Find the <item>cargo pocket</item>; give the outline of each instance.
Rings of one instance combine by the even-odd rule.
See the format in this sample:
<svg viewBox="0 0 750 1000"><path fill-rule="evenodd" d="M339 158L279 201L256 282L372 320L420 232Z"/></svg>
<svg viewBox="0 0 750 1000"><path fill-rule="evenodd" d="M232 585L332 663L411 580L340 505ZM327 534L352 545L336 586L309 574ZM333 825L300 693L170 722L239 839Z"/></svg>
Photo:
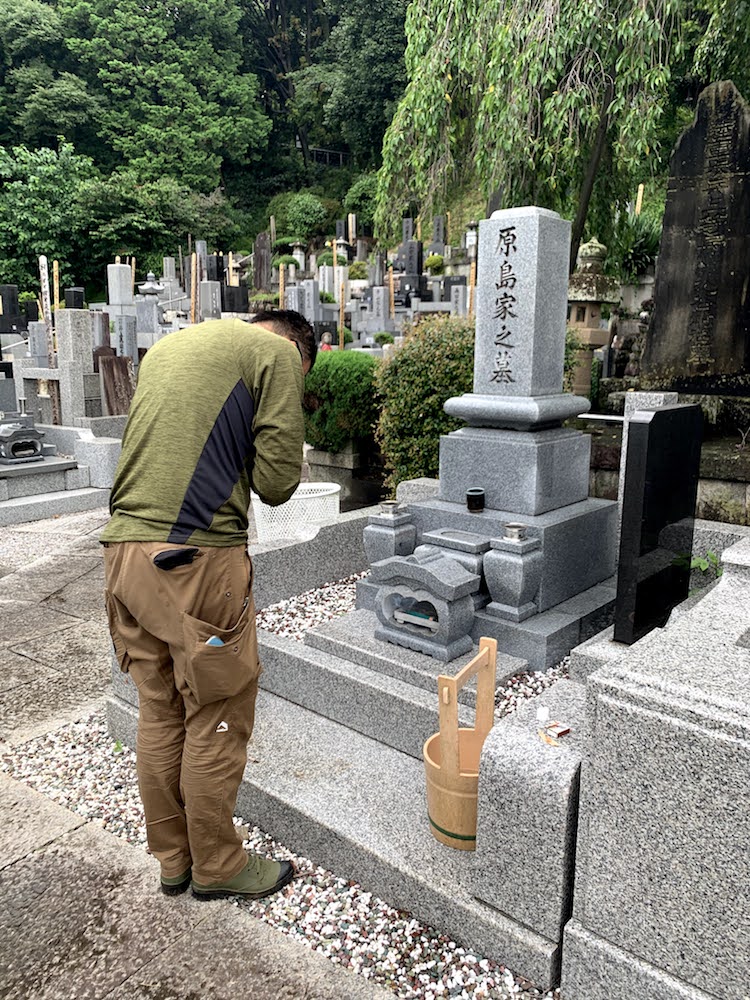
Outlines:
<svg viewBox="0 0 750 1000"><path fill-rule="evenodd" d="M110 591L105 589L105 603L110 633L114 648L115 654L117 660L121 671L125 673L129 672L131 659L128 653L119 628L118 603L117 599Z"/></svg>
<svg viewBox="0 0 750 1000"><path fill-rule="evenodd" d="M185 682L200 706L234 697L250 684L260 673L254 615L251 602L247 602L237 623L232 629L220 629L183 611L183 631L185 650Z"/></svg>

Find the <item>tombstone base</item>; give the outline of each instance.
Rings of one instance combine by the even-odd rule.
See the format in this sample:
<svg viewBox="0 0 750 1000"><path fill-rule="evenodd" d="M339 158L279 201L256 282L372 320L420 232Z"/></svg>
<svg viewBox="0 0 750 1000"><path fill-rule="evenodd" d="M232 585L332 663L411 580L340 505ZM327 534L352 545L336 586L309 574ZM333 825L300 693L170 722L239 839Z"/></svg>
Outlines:
<svg viewBox="0 0 750 1000"><path fill-rule="evenodd" d="M615 502L590 498L540 515L524 515L522 519L527 528L527 537L540 539L544 559L539 588L533 600L540 612L546 611L609 579L615 573L615 530L618 507ZM418 545L425 532L447 529L478 534L488 540L503 537L508 522L519 522L518 512L485 508L482 512L468 512L466 505L437 499L409 504L408 509L417 531Z"/></svg>
<svg viewBox="0 0 750 1000"><path fill-rule="evenodd" d="M532 432L470 427L442 436L440 442L440 499L464 504L467 487L480 487L485 490L486 504L490 509L511 511L522 516L543 514L584 500L588 498L591 438L577 431L558 427Z"/></svg>
<svg viewBox="0 0 750 1000"><path fill-rule="evenodd" d="M571 920L564 929L564 961L562 977L562 988L566 1000L652 1000L657 997L661 1000L717 1000L717 993L709 994L670 975L585 929L577 920Z"/></svg>

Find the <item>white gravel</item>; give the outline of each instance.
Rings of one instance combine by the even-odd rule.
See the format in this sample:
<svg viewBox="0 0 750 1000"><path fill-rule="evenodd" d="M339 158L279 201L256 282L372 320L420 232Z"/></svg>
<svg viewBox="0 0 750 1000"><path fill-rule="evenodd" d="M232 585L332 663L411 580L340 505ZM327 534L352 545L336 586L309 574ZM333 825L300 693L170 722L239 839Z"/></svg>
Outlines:
<svg viewBox="0 0 750 1000"><path fill-rule="evenodd" d="M459 947L455 942L344 879L293 853L256 827L246 831L246 847L263 854L293 860L300 874L284 891L265 901L238 901L234 903L332 960L390 989L402 1000L436 1000L449 997L461 1000L559 1000L559 991L543 993L505 967ZM135 753L110 737L103 713L98 713L6 751L0 760L0 769L134 845L146 847L144 819L136 782ZM301 641L308 629L354 608L355 586L362 573L269 607L258 614L258 626ZM496 716L512 713L522 700L538 695L566 673L565 661L549 672L519 674L498 694ZM236 824L246 826L240 817Z"/></svg>
<svg viewBox="0 0 750 1000"><path fill-rule="evenodd" d="M463 949L453 941L346 880L294 854L256 827L248 831L246 847L269 856L293 860L300 874L283 892L263 901L238 901L234 903L337 963L393 990L401 1000L436 1000L442 998L505 1000L559 1000L559 991L542 993L500 965ZM111 738L102 712L6 751L0 762L1 770L133 844L146 848L143 813L137 789L134 752ZM246 825L238 816L237 825Z"/></svg>

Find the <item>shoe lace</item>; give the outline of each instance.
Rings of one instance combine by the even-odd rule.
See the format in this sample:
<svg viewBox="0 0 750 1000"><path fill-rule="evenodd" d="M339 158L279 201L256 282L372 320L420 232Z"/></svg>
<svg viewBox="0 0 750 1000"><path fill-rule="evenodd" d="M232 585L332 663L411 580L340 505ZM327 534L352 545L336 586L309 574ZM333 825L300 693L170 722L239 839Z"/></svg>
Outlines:
<svg viewBox="0 0 750 1000"><path fill-rule="evenodd" d="M262 866L264 859L259 855L253 854L249 856L249 866L256 877L260 877Z"/></svg>

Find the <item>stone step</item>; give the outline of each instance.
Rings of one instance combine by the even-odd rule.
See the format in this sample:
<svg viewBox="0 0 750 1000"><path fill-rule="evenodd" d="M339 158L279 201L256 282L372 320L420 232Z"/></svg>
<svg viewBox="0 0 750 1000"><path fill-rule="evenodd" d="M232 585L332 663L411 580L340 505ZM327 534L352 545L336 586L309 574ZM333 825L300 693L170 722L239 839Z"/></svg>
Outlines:
<svg viewBox="0 0 750 1000"><path fill-rule="evenodd" d="M454 674L475 655L477 649L459 657L447 664L425 654L375 639L374 632L379 620L373 611L359 609L314 628L306 634L305 645L348 660L374 671L423 689L437 696L437 677L441 674ZM510 677L527 669L527 661L502 653L497 654L497 682L499 687ZM468 706L474 706L476 697L474 681L459 691L459 701Z"/></svg>
<svg viewBox="0 0 750 1000"><path fill-rule="evenodd" d="M78 466L72 462L72 467L65 469L48 468L46 472L42 469L41 474L21 475L5 479L0 474L0 500L9 500L71 490L88 488L91 484L88 466Z"/></svg>
<svg viewBox="0 0 750 1000"><path fill-rule="evenodd" d="M5 526L48 518L55 515L81 512L108 506L110 490L87 487L86 488L62 490L34 496L25 496L0 501L0 526Z"/></svg>
<svg viewBox="0 0 750 1000"><path fill-rule="evenodd" d="M465 948L519 969L542 988L554 981L559 963L558 947L472 897L469 890L475 854L446 848L432 837L427 820L424 766L411 757L262 690L258 698L255 732L248 748L248 763L238 797L237 813L297 853L333 871L338 876L356 881L394 907L411 912L418 919L456 940ZM128 745L135 746L137 710L119 699L110 698L108 708L110 733Z"/></svg>
<svg viewBox="0 0 750 1000"><path fill-rule="evenodd" d="M258 629L259 654L263 668L260 683L263 689L420 760L424 743L439 727L437 684L434 678L430 691L321 649ZM459 715L461 725L473 727L473 712L462 706ZM442 664L440 672L453 674L459 669L452 664Z"/></svg>

